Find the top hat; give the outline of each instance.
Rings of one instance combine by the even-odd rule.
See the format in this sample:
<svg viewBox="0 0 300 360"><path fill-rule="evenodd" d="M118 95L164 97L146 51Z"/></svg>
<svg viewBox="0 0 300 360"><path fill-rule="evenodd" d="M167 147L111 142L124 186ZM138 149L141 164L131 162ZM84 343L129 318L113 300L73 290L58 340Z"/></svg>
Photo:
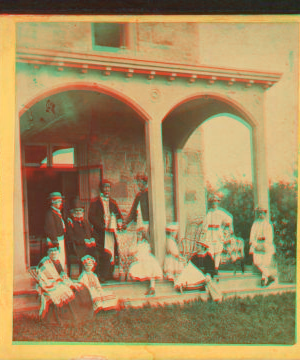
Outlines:
<svg viewBox="0 0 300 360"><path fill-rule="evenodd" d="M84 205L83 203L78 196L72 200L71 205L71 210L80 209L84 209Z"/></svg>

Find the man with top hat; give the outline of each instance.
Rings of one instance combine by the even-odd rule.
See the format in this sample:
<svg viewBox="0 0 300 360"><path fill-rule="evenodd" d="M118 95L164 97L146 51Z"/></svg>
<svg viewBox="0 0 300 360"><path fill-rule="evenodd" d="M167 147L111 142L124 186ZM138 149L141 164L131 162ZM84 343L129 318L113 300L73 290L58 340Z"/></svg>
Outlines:
<svg viewBox="0 0 300 360"><path fill-rule="evenodd" d="M96 246L97 256L96 260L98 265L96 270L101 282L111 279L113 274L117 249L116 231L122 229L123 219L120 210L115 200L110 197L111 188L111 184L109 180L104 180L99 184L100 192L100 196L95 200L91 202L88 218L93 227L93 232L96 242Z"/></svg>
<svg viewBox="0 0 300 360"><path fill-rule="evenodd" d="M64 270L66 271L66 264L65 241L65 235L66 227L61 212L63 204L63 198L60 192L53 192L49 194L50 208L46 214L45 222L45 226L44 228L47 239L47 247L49 248L56 247L59 252L59 260Z"/></svg>
<svg viewBox="0 0 300 360"><path fill-rule="evenodd" d="M91 235L91 231L89 223L84 219L84 207L82 201L77 196L72 202L71 207L70 216L67 221L67 238L69 251L76 256L80 265L80 273L82 269L82 265L81 261L82 257L88 255L95 256L96 246L95 239Z"/></svg>
<svg viewBox="0 0 300 360"><path fill-rule="evenodd" d="M201 235L201 240L205 242L209 246L209 250L214 259L216 272L217 274L219 267L221 258L221 254L223 250L224 236L224 227L227 227L231 234L233 233L233 218L231 214L223 209L219 207L221 199L219 195L215 194L209 199L211 207L208 211L203 222L203 225Z"/></svg>
<svg viewBox="0 0 300 360"><path fill-rule="evenodd" d="M250 235L250 239L249 243L250 247L249 253L253 255L253 262L257 268L261 271L262 276L261 281L261 286L268 286L276 280L274 276L271 273L271 266L273 254L275 253L275 248L273 242L273 228L270 222L267 218L267 209L260 207L255 208L256 219L252 226Z"/></svg>
<svg viewBox="0 0 300 360"><path fill-rule="evenodd" d="M147 239L150 245L152 251L154 251L154 245L149 235L149 209L148 186L148 177L144 174L137 174L135 178L139 191L135 197L134 201L129 214L124 222L123 229L126 229L128 225L132 222L136 223L137 228L142 228L145 230Z"/></svg>

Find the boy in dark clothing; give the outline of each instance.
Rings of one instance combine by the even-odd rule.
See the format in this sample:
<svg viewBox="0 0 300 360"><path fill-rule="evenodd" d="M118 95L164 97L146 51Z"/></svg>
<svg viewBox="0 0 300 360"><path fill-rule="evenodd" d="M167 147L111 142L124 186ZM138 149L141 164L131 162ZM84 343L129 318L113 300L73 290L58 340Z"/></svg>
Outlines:
<svg viewBox="0 0 300 360"><path fill-rule="evenodd" d="M90 226L88 222L84 218L84 210L83 205L79 198L76 198L73 202L72 207L71 214L67 222L67 231L68 247L69 253L67 257L72 254L76 256L80 267L80 273L82 269L81 258L87 255L95 256L96 244L94 238L92 238Z"/></svg>

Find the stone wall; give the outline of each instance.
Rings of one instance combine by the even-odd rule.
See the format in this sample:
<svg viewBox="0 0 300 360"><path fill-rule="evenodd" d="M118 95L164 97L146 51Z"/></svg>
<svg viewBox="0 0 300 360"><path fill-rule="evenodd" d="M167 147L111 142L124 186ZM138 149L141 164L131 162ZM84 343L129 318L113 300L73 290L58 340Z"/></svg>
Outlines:
<svg viewBox="0 0 300 360"><path fill-rule="evenodd" d="M143 134L138 134L133 138L121 134L117 135L112 132L107 131L100 135L94 136L88 147L88 164L91 166L102 166L103 178L108 179L112 182L112 189L111 196L115 198L121 209L124 215L128 214L135 196L139 190L134 179L137 173L143 172L147 173L146 164L145 139ZM173 185L172 162L172 154L170 149L164 149L165 167L165 184L166 212L167 222L174 221L174 204ZM99 181L99 177L98 173L92 171L92 175L90 177L91 197L97 196L97 189Z"/></svg>
<svg viewBox="0 0 300 360"><path fill-rule="evenodd" d="M129 24L128 28L132 38L130 48L120 48L117 52L113 51L113 56L118 56L143 59L176 63L193 64L197 64L199 55L198 24L194 23L141 23L137 24ZM109 54L108 48L97 48L93 47L93 33L92 24L88 22L72 22L50 23L45 22L37 23L18 23L17 28L17 47L33 48L77 53L75 52L98 53L105 53Z"/></svg>
<svg viewBox="0 0 300 360"><path fill-rule="evenodd" d="M184 161L185 165L183 171L183 177L185 185L185 192L184 197L186 220L187 223L197 220L205 215L207 206L206 203L206 199L205 182L203 164L203 155L204 151L202 137L202 130L200 125L194 132L187 142L183 150Z"/></svg>

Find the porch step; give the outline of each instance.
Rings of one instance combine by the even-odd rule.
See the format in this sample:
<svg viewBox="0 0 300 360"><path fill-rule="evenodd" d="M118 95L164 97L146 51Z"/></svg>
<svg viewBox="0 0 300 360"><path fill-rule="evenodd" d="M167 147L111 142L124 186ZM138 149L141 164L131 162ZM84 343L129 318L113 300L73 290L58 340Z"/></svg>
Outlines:
<svg viewBox="0 0 300 360"><path fill-rule="evenodd" d="M156 295L151 297L144 296L148 286L148 282L143 283L139 282L120 282L112 281L102 284L103 289L113 291L125 307L132 307L137 308L145 305L154 306L161 306L175 304L182 304L200 299L203 301L208 301L209 297L206 291L187 291L182 294L176 291L173 286L173 282L167 281L156 281ZM219 287L223 294L224 299L235 297L243 298L248 296L253 297L257 295L261 295L278 294L286 292L296 292L296 284L282 284L274 283L265 289L260 286L260 275L248 273L243 274L239 273L235 274L231 272L220 272L219 277ZM14 294L14 315L29 311L38 312L39 308L39 297L34 289L26 292L21 292Z"/></svg>

